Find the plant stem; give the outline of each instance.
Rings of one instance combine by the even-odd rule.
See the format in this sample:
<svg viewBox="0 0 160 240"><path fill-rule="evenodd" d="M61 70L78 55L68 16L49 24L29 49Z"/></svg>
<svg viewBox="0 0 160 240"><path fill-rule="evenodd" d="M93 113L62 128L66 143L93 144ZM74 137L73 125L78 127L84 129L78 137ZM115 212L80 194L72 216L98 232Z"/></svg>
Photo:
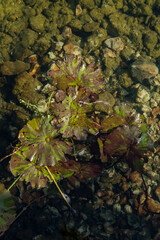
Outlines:
<svg viewBox="0 0 160 240"><path fill-rule="evenodd" d="M72 207L71 206L64 195L57 183L55 179L47 166L45 166L48 172L55 184L63 198L67 204L71 209L72 211Z"/></svg>
<svg viewBox="0 0 160 240"><path fill-rule="evenodd" d="M15 181L11 184L7 190L9 191L16 183L19 179L20 179L21 175L18 177L17 177Z"/></svg>

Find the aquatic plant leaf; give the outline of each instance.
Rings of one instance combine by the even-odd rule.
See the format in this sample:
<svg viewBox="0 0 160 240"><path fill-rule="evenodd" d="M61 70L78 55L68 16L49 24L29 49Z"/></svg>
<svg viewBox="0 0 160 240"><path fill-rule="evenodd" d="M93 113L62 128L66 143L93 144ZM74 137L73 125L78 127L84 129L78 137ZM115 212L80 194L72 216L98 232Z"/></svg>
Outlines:
<svg viewBox="0 0 160 240"><path fill-rule="evenodd" d="M52 127L51 120L52 122L52 117L48 116L48 117L40 119L39 118L33 119L26 124L20 131L19 135L19 139L24 147L26 148L23 148L23 156L25 156L27 160L32 161L35 156L37 157L37 164L41 166L53 166L60 160L65 160L65 154L70 154L72 150L71 146L69 145L64 141L59 140L57 137L59 135L58 131L53 124L53 126Z"/></svg>
<svg viewBox="0 0 160 240"><path fill-rule="evenodd" d="M81 89L72 96L71 95L67 96L66 97L61 103L56 103L52 106L52 110L56 116L58 120L59 126L58 124L59 130L59 131L62 135L63 138L68 138L74 136L75 136L77 140L86 140L87 136L87 132L91 133L91 134L95 135L99 132L100 126L97 122L92 119L94 118L89 117L89 113L95 114L94 113L92 103L89 102L89 98L88 95L85 90L81 88Z"/></svg>
<svg viewBox="0 0 160 240"><path fill-rule="evenodd" d="M51 172L57 180L64 178L66 178L72 176L74 174L74 170L72 166L72 161L74 160L69 161L68 159L66 162L59 161L54 167L50 167L50 170Z"/></svg>
<svg viewBox="0 0 160 240"><path fill-rule="evenodd" d="M142 133L140 129L136 126L132 125L131 126L127 125L122 126L124 127L119 127L114 130L106 136L104 143L104 147L103 149L105 154L109 155L110 157L114 157L121 158L122 161L126 161L131 168L138 171L142 170L143 163L142 159L147 152L149 151L153 151L153 142L149 135L145 133Z"/></svg>
<svg viewBox="0 0 160 240"><path fill-rule="evenodd" d="M0 183L0 235L8 229L9 225L13 222L15 218L16 212L15 204L9 191L5 189L5 185Z"/></svg>
<svg viewBox="0 0 160 240"><path fill-rule="evenodd" d="M127 152L129 146L131 141L126 137L124 131L123 133L124 127L123 130L119 127L109 134L107 136L104 143L104 153L105 153L111 156L121 156L125 153Z"/></svg>
<svg viewBox="0 0 160 240"><path fill-rule="evenodd" d="M65 62L61 61L60 60L57 64L59 70L55 71L52 70L48 72L49 76L53 77L54 81L52 83L57 84L57 88L65 91L69 86L73 86L84 87L88 90L87 91L99 93L103 88L104 90L104 80L101 69L92 65L86 66L84 64L81 59L76 57L72 55L72 56L67 57Z"/></svg>
<svg viewBox="0 0 160 240"><path fill-rule="evenodd" d="M55 166L50 168L52 173L57 176L65 178L72 176L74 174L79 180L83 180L86 178L97 177L98 175L101 171L102 170L100 166L92 163L81 163L74 160L69 160L69 159L65 162L60 162L55 165Z"/></svg>
<svg viewBox="0 0 160 240"><path fill-rule="evenodd" d="M115 113L114 115L110 117L106 116L104 117L102 123L101 121L101 126L102 130L101 131L102 133L106 133L109 130L111 130L117 127L122 126L126 124L127 124L127 123L124 117L121 116Z"/></svg>
<svg viewBox="0 0 160 240"><path fill-rule="evenodd" d="M96 177L101 173L102 169L100 166L92 163L84 163L86 164L82 164L78 166L77 171L75 171L74 175L81 181L85 180L87 178L94 178Z"/></svg>
<svg viewBox="0 0 160 240"><path fill-rule="evenodd" d="M104 154L104 146L103 141L99 138L98 137L97 142L99 147L100 155L101 162L104 163L108 161L108 159L107 154Z"/></svg>
<svg viewBox="0 0 160 240"><path fill-rule="evenodd" d="M32 161L26 160L25 156L23 156L23 148L22 150L16 153L11 157L10 164L10 169L13 175L16 176L21 175L20 179L21 181L25 180L26 182L31 184L32 188L36 188L38 189L46 187L48 182L51 180L49 175L45 167L44 167L37 165L37 159L35 156Z"/></svg>

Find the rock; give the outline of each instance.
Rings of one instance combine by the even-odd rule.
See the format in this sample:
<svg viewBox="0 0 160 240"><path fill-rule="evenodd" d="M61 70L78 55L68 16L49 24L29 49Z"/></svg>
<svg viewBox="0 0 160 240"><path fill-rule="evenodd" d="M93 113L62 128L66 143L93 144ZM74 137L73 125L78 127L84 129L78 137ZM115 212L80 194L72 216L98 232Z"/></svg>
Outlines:
<svg viewBox="0 0 160 240"><path fill-rule="evenodd" d="M46 20L46 17L44 15L40 14L39 15L30 17L29 21L32 29L37 32L41 32L44 31L44 24Z"/></svg>
<svg viewBox="0 0 160 240"><path fill-rule="evenodd" d="M81 4L80 6L79 3L76 7L76 16L79 16L82 12Z"/></svg>
<svg viewBox="0 0 160 240"><path fill-rule="evenodd" d="M158 186L155 190L155 194L160 202L160 186Z"/></svg>
<svg viewBox="0 0 160 240"><path fill-rule="evenodd" d="M63 30L62 34L65 40L66 39L71 38L72 34L72 31L70 27L65 26L64 30Z"/></svg>
<svg viewBox="0 0 160 240"><path fill-rule="evenodd" d="M159 104L160 104L160 94L157 92L152 92L153 97L155 101Z"/></svg>
<svg viewBox="0 0 160 240"><path fill-rule="evenodd" d="M160 16L157 16L156 21L154 23L154 28L157 33L160 34Z"/></svg>
<svg viewBox="0 0 160 240"><path fill-rule="evenodd" d="M116 12L109 15L109 21L110 25L109 23L108 28L107 30L109 31L107 31L109 35L114 36L121 36L126 35L128 36L130 32L130 24L126 22L128 21L127 20L125 16L123 16L125 15L119 12Z"/></svg>
<svg viewBox="0 0 160 240"><path fill-rule="evenodd" d="M21 100L25 100L23 101L28 102L37 106L39 101L43 99L44 97L41 95L35 90L37 87L42 85L37 79L32 77L29 73L25 72L24 72L20 74L15 78L15 84L13 90L13 94L16 95L16 96L19 101Z"/></svg>
<svg viewBox="0 0 160 240"><path fill-rule="evenodd" d="M103 48L103 57L105 58L109 57L114 58L116 57L116 53L110 49L109 48L105 48L104 50Z"/></svg>
<svg viewBox="0 0 160 240"><path fill-rule="evenodd" d="M70 27L75 30L81 30L83 26L83 23L78 19L73 19L69 24Z"/></svg>
<svg viewBox="0 0 160 240"><path fill-rule="evenodd" d="M160 213L160 203L159 202L154 200L155 199L151 199L147 200L147 205L149 210L153 213Z"/></svg>
<svg viewBox="0 0 160 240"><path fill-rule="evenodd" d="M24 30L21 34L22 38L22 42L21 44L25 47L27 48L28 47L34 44L36 40L38 37L38 33L37 33L34 31L28 28Z"/></svg>
<svg viewBox="0 0 160 240"><path fill-rule="evenodd" d="M0 67L0 71L2 74L3 75L18 75L20 73L30 69L30 64L28 63L23 62L18 60L17 60L13 62L12 61L8 61L4 62L2 66Z"/></svg>
<svg viewBox="0 0 160 240"><path fill-rule="evenodd" d="M145 103L149 101L150 99L150 95L148 91L142 86L140 85L137 92L137 96L136 101L141 103Z"/></svg>
<svg viewBox="0 0 160 240"><path fill-rule="evenodd" d="M79 3L83 8L93 9L94 7L94 0L80 0Z"/></svg>
<svg viewBox="0 0 160 240"><path fill-rule="evenodd" d="M83 28L85 32L92 32L96 31L99 27L99 23L95 22L90 22L85 24L84 24Z"/></svg>
<svg viewBox="0 0 160 240"><path fill-rule="evenodd" d="M158 40L158 37L156 32L155 31L151 31L151 30L147 32L144 36L144 46L147 47L150 51L154 51L153 50L157 44Z"/></svg>
<svg viewBox="0 0 160 240"><path fill-rule="evenodd" d="M156 76L157 75L159 71L157 66L153 63L149 61L145 60L137 60L132 64L131 68L131 72L133 77L137 79L137 80L141 82L145 79L149 79Z"/></svg>
<svg viewBox="0 0 160 240"><path fill-rule="evenodd" d="M131 78L127 72L125 72L119 75L119 82L121 85L121 86L126 88L130 87L133 83Z"/></svg>
<svg viewBox="0 0 160 240"><path fill-rule="evenodd" d="M83 49L83 51L88 51L86 52L90 51L89 52L96 50L101 47L102 43L106 37L107 37L106 32L104 29L100 28L99 29L92 34L93 35L88 36L87 41Z"/></svg>
<svg viewBox="0 0 160 240"><path fill-rule="evenodd" d="M136 171L135 171L131 173L129 177L131 178L129 179L133 182L135 182L139 181L140 177L140 174Z"/></svg>
<svg viewBox="0 0 160 240"><path fill-rule="evenodd" d="M116 12L116 9L113 3L111 5L105 2L104 2L101 8L105 16L107 16L107 17L111 14Z"/></svg>
<svg viewBox="0 0 160 240"><path fill-rule="evenodd" d="M104 41L104 45L109 48L115 51L115 52L119 52L124 49L124 44L120 37L116 37L114 38L110 38Z"/></svg>
<svg viewBox="0 0 160 240"><path fill-rule="evenodd" d="M132 212L132 209L130 205L128 204L127 203L124 207L125 212L129 214L133 213Z"/></svg>
<svg viewBox="0 0 160 240"><path fill-rule="evenodd" d="M100 93L99 95L99 99L96 101L95 102L95 110L102 112L105 112L109 114L112 112L112 107L115 103L115 99L114 98L109 92L105 91L104 93Z"/></svg>
<svg viewBox="0 0 160 240"><path fill-rule="evenodd" d="M73 54L76 55L81 55L81 50L79 46L78 45L74 45L71 43L67 43L69 44L64 45L63 50L64 48L65 53L69 55Z"/></svg>
<svg viewBox="0 0 160 240"><path fill-rule="evenodd" d="M117 213L120 213L121 211L121 205L118 203L117 203L113 205L113 211Z"/></svg>
<svg viewBox="0 0 160 240"><path fill-rule="evenodd" d="M100 8L94 8L94 9L90 11L90 15L94 21L96 21L101 22L104 16L104 15Z"/></svg>

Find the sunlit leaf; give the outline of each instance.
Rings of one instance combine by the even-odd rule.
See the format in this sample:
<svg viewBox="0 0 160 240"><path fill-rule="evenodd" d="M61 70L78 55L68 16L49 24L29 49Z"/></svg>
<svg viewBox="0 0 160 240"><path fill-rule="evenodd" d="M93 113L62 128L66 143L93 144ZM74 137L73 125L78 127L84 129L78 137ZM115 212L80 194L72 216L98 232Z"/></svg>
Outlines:
<svg viewBox="0 0 160 240"><path fill-rule="evenodd" d="M32 161L26 160L25 156L23 156L23 150L22 148L22 152L18 152L13 155L10 161L10 169L13 175L16 176L21 175L20 179L21 181L25 180L26 182L31 184L32 188L38 188L36 189L42 188L47 186L47 182L49 182L50 178L50 177L45 167L44 167L37 165L36 157L34 157Z"/></svg>
<svg viewBox="0 0 160 240"><path fill-rule="evenodd" d="M56 84L58 89L66 90L69 86L72 86L85 87L87 91L94 92L100 92L103 88L104 90L104 80L101 69L93 65L85 66L81 59L74 56L70 56L66 58L66 61L59 61L57 64L59 70L54 71L54 70L49 71L48 74L50 76L54 79L53 83Z"/></svg>
<svg viewBox="0 0 160 240"><path fill-rule="evenodd" d="M56 129L54 125L52 127L51 120L52 122L52 117L48 116L48 117L40 119L39 118L33 119L26 124L20 131L19 135L19 139L24 147L23 150L23 156L28 160L32 162L36 155L37 161L37 165L44 166L53 166L60 160L65 160L65 154L70 154L72 150L71 146L69 145L64 141L59 140L58 137L59 134L57 129Z"/></svg>
<svg viewBox="0 0 160 240"><path fill-rule="evenodd" d="M92 103L90 103L89 96L84 89L81 88L81 89L76 92L74 92L74 94L66 96L64 100L60 103L56 103L52 105L52 110L57 118L58 122L59 131L65 139L71 137L75 136L77 140L86 140L87 138L87 134L88 132L94 135L95 135L99 132L100 126L97 122L93 120L94 113ZM89 116L90 113L92 117Z"/></svg>
<svg viewBox="0 0 160 240"><path fill-rule="evenodd" d="M101 128L102 128L101 132L104 133L117 127L122 126L125 124L127 124L127 123L125 119L125 118L117 114L113 114L115 115L109 117L107 116L104 117L102 122L101 123Z"/></svg>

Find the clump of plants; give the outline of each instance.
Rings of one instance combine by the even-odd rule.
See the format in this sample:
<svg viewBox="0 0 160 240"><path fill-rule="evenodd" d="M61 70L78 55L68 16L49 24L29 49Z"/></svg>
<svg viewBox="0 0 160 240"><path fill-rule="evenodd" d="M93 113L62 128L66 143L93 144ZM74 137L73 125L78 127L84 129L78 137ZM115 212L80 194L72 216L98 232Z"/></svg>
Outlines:
<svg viewBox="0 0 160 240"><path fill-rule="evenodd" d="M99 112L95 112L94 105L98 98L98 94L105 90L105 83L101 69L92 65L86 66L82 61L76 57L70 56L64 61L59 61L57 64L58 68L57 72L52 70L48 72L48 76L53 79L53 83L57 89L55 94L51 93L50 97L54 101L49 101L47 113L43 116L39 116L27 122L25 126L20 130L18 136L19 142L15 148L10 161L10 169L13 175L17 177L14 183L19 180L24 181L31 184L32 188L40 189L48 186L49 183L54 182L67 203L71 209L71 207L56 181L73 176L77 177L81 181L87 178L96 177L106 165L104 164L109 163L112 165L118 161L125 161L134 170L140 171L142 174L144 160L148 151L153 151L153 142L147 132L147 127L141 115L136 113L129 105L123 104L114 108L112 116ZM80 158L76 151L76 144L80 146L84 143L90 147L90 136L97 145L100 151L95 155L99 156L99 161L95 161L95 156L84 160L83 154ZM4 214L0 219L0 227L6 218ZM8 190L2 189L1 196ZM15 213L13 210L13 217ZM0 231L3 232L1 227Z"/></svg>

